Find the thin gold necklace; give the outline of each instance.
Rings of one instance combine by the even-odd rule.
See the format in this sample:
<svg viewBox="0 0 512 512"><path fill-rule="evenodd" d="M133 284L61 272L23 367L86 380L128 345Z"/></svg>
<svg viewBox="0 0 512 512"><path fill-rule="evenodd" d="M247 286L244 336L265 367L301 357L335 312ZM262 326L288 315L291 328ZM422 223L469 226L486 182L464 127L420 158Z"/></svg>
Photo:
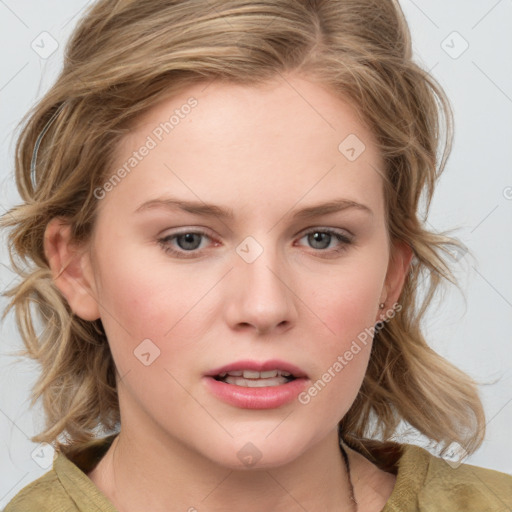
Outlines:
<svg viewBox="0 0 512 512"><path fill-rule="evenodd" d="M350 465L348 455L346 451L343 446L341 439L340 438L339 446L345 463L349 488L350 495L350 499L352 503L352 510L355 512L358 510L358 505L355 496L354 489L351 477L350 469Z"/></svg>

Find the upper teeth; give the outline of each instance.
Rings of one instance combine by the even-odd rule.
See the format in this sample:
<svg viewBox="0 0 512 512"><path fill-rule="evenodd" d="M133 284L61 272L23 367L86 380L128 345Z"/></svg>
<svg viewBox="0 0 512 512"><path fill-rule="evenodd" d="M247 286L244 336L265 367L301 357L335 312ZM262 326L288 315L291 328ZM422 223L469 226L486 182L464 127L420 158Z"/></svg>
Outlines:
<svg viewBox="0 0 512 512"><path fill-rule="evenodd" d="M261 372L250 370L244 370L224 372L218 375L221 377L225 377L227 375L252 379L269 378L280 376L288 377L292 375L288 372L276 369L276 370L265 371Z"/></svg>

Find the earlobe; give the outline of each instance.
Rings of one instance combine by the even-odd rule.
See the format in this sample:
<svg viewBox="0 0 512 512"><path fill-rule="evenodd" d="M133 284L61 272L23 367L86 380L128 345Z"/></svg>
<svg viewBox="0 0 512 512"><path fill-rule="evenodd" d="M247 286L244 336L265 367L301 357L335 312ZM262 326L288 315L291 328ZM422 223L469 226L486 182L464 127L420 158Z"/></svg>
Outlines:
<svg viewBox="0 0 512 512"><path fill-rule="evenodd" d="M65 220L56 217L51 220L46 227L44 239L44 250L55 284L66 299L73 312L82 319L91 321L101 318L96 297L95 283L91 269L89 252L85 249L71 243L71 226Z"/></svg>
<svg viewBox="0 0 512 512"><path fill-rule="evenodd" d="M383 294L381 302L385 304L384 308L379 310L379 317L382 317L383 312L392 308L400 296L414 253L412 249L407 243L399 241L394 243L393 252L388 267Z"/></svg>

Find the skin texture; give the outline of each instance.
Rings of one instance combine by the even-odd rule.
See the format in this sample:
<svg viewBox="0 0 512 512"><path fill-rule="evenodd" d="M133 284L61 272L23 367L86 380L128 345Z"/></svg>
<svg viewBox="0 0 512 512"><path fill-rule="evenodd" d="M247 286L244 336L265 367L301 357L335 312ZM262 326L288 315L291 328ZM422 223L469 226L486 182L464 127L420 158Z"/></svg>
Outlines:
<svg viewBox="0 0 512 512"><path fill-rule="evenodd" d="M345 469L337 442L337 425L355 399L363 379L370 354L370 342L306 405L295 401L275 409L246 410L222 402L206 389L202 376L211 369L243 358L263 361L276 358L296 364L314 384L348 349L360 333L374 325L399 297L412 255L409 247L398 245L392 250L386 230L381 160L373 137L351 106L322 86L292 74L257 88L218 82L194 86L149 110L117 149L119 167L154 134L154 129L192 96L199 103L145 156L129 174L98 201L98 219L89 245L78 248L69 243L69 227L59 218L48 224L44 246L58 286L76 314L87 320L102 319L117 368L122 430L117 441L89 476L121 512L173 510L317 511L351 510ZM349 451L358 510L381 510L392 491L395 477L379 470L359 454ZM234 219L219 219L161 207L133 213L143 202L172 195L181 199L216 204L233 210ZM372 214L353 208L313 218L292 220L293 212L341 197L369 206ZM350 134L356 134L366 149L352 162L337 147ZM160 350L159 356L146 367L133 353L146 338ZM193 257L181 258L165 252L158 240L175 233L205 231L205 237L167 239L165 245ZM235 249L250 235L263 251L248 264ZM312 227L314 232L329 228L352 237L351 244L305 235ZM262 456L251 468L244 465L236 454L250 442Z"/></svg>

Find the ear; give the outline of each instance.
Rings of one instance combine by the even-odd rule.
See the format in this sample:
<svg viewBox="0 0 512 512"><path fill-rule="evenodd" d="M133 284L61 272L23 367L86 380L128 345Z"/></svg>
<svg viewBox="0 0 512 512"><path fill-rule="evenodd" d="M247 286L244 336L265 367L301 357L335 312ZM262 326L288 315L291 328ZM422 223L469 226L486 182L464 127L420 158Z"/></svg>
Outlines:
<svg viewBox="0 0 512 512"><path fill-rule="evenodd" d="M379 309L376 320L377 321L385 319L384 311L389 310L397 302L402 290L409 268L414 253L411 247L406 243L402 241L395 241L392 246L390 259L384 285L380 299L380 303L385 303L384 309Z"/></svg>
<svg viewBox="0 0 512 512"><path fill-rule="evenodd" d="M82 319L90 321L97 320L100 316L94 279L88 248L80 247L70 242L71 236L71 225L61 218L55 217L47 225L44 238L44 251L51 270L55 284L64 296L73 312Z"/></svg>

